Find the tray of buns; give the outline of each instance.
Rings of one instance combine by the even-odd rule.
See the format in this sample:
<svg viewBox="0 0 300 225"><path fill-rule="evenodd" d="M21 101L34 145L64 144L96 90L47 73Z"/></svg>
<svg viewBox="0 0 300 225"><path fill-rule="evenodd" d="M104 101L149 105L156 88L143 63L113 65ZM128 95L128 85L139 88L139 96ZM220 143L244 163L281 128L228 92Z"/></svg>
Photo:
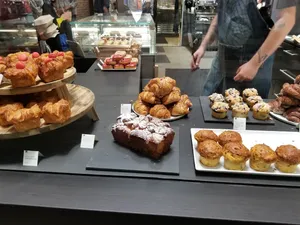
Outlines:
<svg viewBox="0 0 300 225"><path fill-rule="evenodd" d="M270 107L266 101L260 97L256 89L252 88L245 89L241 94L237 89L230 88L225 91L224 96L223 94L215 93L209 96L200 96L200 102L203 114L204 122L214 122L233 123L233 117L246 118L246 123L251 124L257 124L274 125L275 123L269 114L270 114Z"/></svg>
<svg viewBox="0 0 300 225"><path fill-rule="evenodd" d="M252 130L238 131L219 129L213 129L191 128L191 137L193 149L194 161L195 170L201 172L212 172L238 174L264 175L277 176L300 176L300 133L296 132L288 132L266 131Z"/></svg>
<svg viewBox="0 0 300 225"><path fill-rule="evenodd" d="M135 71L139 62L139 59L134 57L132 57L132 55L126 53L126 51L117 51L110 57L105 58L101 59L100 57L98 64L97 64L99 68L103 71Z"/></svg>
<svg viewBox="0 0 300 225"><path fill-rule="evenodd" d="M130 48L133 39L132 37L124 36L120 36L114 35L116 36L109 35L105 35L101 37L97 44L98 48L113 48L120 49L124 48L125 49Z"/></svg>

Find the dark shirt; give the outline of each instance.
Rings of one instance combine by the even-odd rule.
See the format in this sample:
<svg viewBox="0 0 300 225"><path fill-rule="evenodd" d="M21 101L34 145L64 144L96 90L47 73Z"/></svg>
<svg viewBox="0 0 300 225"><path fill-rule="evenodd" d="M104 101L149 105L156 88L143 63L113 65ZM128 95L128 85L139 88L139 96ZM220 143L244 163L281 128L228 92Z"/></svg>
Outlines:
<svg viewBox="0 0 300 225"><path fill-rule="evenodd" d="M99 13L104 13L103 8L104 7L106 7L108 10L110 2L109 0L94 0L94 12Z"/></svg>
<svg viewBox="0 0 300 225"><path fill-rule="evenodd" d="M42 9L43 12L41 13L44 15L48 15L50 14L53 18L57 18L58 17L52 4L46 3L44 3Z"/></svg>

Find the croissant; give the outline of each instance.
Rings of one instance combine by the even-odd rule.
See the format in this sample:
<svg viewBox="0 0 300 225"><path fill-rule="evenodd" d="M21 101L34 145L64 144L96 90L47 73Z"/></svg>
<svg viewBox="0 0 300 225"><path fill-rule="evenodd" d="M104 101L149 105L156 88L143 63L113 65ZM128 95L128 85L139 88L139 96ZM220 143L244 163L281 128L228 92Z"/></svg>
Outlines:
<svg viewBox="0 0 300 225"><path fill-rule="evenodd" d="M13 113L18 110L23 108L23 105L20 103L11 103L13 104L8 104L0 106L0 126L8 126L12 125L12 122L8 121L8 117Z"/></svg>
<svg viewBox="0 0 300 225"><path fill-rule="evenodd" d="M157 98L153 92L144 91L139 94L139 98L143 101L147 103L154 104L156 104L161 100L157 99Z"/></svg>
<svg viewBox="0 0 300 225"><path fill-rule="evenodd" d="M144 101L137 99L139 100L136 100L134 104L134 108L135 112L141 115L148 115L150 110L150 107L147 105L142 102Z"/></svg>
<svg viewBox="0 0 300 225"><path fill-rule="evenodd" d="M184 102L180 101L174 105L170 110L170 111L172 115L172 116L176 116L185 115L189 113L189 108Z"/></svg>
<svg viewBox="0 0 300 225"><path fill-rule="evenodd" d="M174 91L179 92L180 95L181 93L181 92L180 88L179 88L175 86L174 86L172 90L174 93Z"/></svg>
<svg viewBox="0 0 300 225"><path fill-rule="evenodd" d="M149 90L155 94L158 98L162 98L170 93L175 85L173 84L175 83L176 85L176 82L177 81L173 82L174 80L170 78L155 78L151 80L148 85L149 86Z"/></svg>
<svg viewBox="0 0 300 225"><path fill-rule="evenodd" d="M169 77L165 77L165 79L166 81L174 86L176 86L176 80L173 79Z"/></svg>
<svg viewBox="0 0 300 225"><path fill-rule="evenodd" d="M55 103L48 102L43 108L43 117L46 123L57 124L61 124L67 121L71 116L71 110L69 102L63 99L61 99L61 100Z"/></svg>
<svg viewBox="0 0 300 225"><path fill-rule="evenodd" d="M287 95L295 98L299 100L300 100L300 85L296 84L291 84L285 83L283 86L283 92L287 94Z"/></svg>
<svg viewBox="0 0 300 225"><path fill-rule="evenodd" d="M179 92L175 90L176 91L173 91L169 94L162 98L162 103L165 105L172 104L170 103L178 102L180 99L180 92Z"/></svg>
<svg viewBox="0 0 300 225"><path fill-rule="evenodd" d="M182 102L188 106L188 107L192 107L193 105L188 96L189 95L182 95L180 101L181 102Z"/></svg>
<svg viewBox="0 0 300 225"><path fill-rule="evenodd" d="M143 91L150 91L149 85L148 84L144 87Z"/></svg>
<svg viewBox="0 0 300 225"><path fill-rule="evenodd" d="M296 78L294 83L296 84L300 84L300 76L299 74Z"/></svg>
<svg viewBox="0 0 300 225"><path fill-rule="evenodd" d="M163 105L159 104L161 105L156 105L152 108L150 110L150 115L157 118L162 119L167 119L171 117L170 111Z"/></svg>
<svg viewBox="0 0 300 225"><path fill-rule="evenodd" d="M297 99L291 97L285 96L281 96L276 99L281 103L282 108L283 107L286 108L292 107L290 106L295 106L299 105L300 101Z"/></svg>

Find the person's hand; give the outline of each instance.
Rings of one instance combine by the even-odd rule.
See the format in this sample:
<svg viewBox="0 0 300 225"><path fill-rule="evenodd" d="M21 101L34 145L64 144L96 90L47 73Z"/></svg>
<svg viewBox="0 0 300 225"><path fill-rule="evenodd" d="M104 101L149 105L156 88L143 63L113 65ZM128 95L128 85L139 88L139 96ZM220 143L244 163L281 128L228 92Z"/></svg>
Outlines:
<svg viewBox="0 0 300 225"><path fill-rule="evenodd" d="M191 69L194 70L198 69L199 67L200 62L205 53L205 50L201 45L198 49L193 55L191 63Z"/></svg>
<svg viewBox="0 0 300 225"><path fill-rule="evenodd" d="M108 13L108 8L104 6L103 9L104 13Z"/></svg>
<svg viewBox="0 0 300 225"><path fill-rule="evenodd" d="M235 81L239 82L248 81L252 81L255 77L258 71L259 67L259 66L254 63L250 60L250 61L246 63L239 67L234 78Z"/></svg>
<svg viewBox="0 0 300 225"><path fill-rule="evenodd" d="M61 15L61 19L62 17L63 19L68 21L71 22L72 20L72 13L69 11L65 12Z"/></svg>

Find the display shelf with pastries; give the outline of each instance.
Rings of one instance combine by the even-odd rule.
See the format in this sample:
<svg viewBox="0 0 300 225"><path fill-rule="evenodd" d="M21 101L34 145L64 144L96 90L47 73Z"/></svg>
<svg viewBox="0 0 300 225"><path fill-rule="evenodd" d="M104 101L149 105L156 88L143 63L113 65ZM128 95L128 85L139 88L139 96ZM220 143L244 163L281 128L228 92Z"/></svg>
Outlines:
<svg viewBox="0 0 300 225"><path fill-rule="evenodd" d="M31 53L25 52L19 52L10 54L5 57L0 57L0 69L6 79L0 87L0 139L6 139L30 136L56 129L74 121L91 110L93 119L97 121L98 117L93 107L94 99L94 95L90 90L80 86L67 84L75 79L74 75L76 71L73 67L74 61L72 52L61 52L55 51L51 53L40 54L36 52Z"/></svg>

